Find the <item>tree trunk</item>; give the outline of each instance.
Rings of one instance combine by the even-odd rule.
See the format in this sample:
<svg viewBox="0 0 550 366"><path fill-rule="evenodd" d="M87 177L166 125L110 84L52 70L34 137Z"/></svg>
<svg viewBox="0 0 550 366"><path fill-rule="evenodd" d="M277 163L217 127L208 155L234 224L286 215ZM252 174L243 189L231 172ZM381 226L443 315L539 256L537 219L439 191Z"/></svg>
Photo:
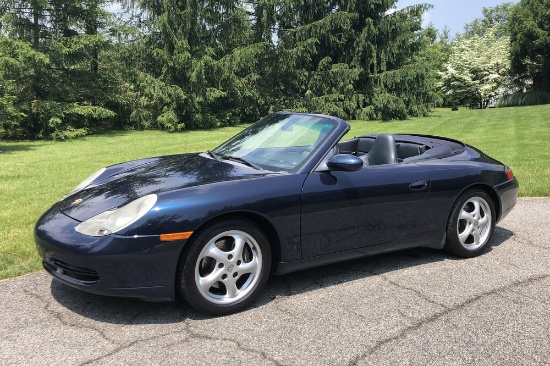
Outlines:
<svg viewBox="0 0 550 366"><path fill-rule="evenodd" d="M94 36L98 34L98 28L99 6L97 2L92 2L87 10L86 18L85 33L88 35L94 35ZM90 52L91 54L90 67L90 71L94 73L98 73L99 64L98 59L99 53L96 47L93 47Z"/></svg>
<svg viewBox="0 0 550 366"><path fill-rule="evenodd" d="M37 8L36 4L34 4L33 9L33 47L35 50L38 49L39 45L40 32L39 19L39 11Z"/></svg>

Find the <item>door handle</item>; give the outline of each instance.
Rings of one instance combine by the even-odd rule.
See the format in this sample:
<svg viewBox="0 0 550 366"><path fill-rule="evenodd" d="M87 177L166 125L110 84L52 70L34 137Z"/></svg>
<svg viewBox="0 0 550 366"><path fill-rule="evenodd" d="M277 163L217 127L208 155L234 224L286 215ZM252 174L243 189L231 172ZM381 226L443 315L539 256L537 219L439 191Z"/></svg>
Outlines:
<svg viewBox="0 0 550 366"><path fill-rule="evenodd" d="M425 180L419 180L412 182L409 186L409 188L412 190L421 190L425 189L428 185L428 182Z"/></svg>

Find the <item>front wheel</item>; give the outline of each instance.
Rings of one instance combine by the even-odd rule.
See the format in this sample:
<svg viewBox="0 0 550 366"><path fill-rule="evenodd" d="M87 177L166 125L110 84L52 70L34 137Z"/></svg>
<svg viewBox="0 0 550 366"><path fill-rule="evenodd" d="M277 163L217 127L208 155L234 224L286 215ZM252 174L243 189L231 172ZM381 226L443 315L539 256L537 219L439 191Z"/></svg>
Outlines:
<svg viewBox="0 0 550 366"><path fill-rule="evenodd" d="M461 257L473 257L479 255L491 238L495 223L495 213L493 201L489 195L483 190L472 190L461 195L455 203L451 211L447 228L447 239L444 250Z"/></svg>
<svg viewBox="0 0 550 366"><path fill-rule="evenodd" d="M199 233L192 241L182 255L179 266L177 280L178 289L183 298L192 306L199 311L211 315L224 315L237 312L249 306L258 297L268 278L271 265L271 251L268 239L256 225L249 221L242 219L217 222Z"/></svg>

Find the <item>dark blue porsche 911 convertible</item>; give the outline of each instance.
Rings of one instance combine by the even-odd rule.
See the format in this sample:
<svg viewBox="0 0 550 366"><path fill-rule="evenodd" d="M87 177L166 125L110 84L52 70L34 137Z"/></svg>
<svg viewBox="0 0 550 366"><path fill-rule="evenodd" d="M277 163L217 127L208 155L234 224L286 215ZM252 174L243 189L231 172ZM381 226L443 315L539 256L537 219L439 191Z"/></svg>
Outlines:
<svg viewBox="0 0 550 366"><path fill-rule="evenodd" d="M229 314L246 308L257 298L270 273L281 274L344 260L414 247L429 247L446 250L458 256L471 257L480 254L489 241L496 223L509 213L516 203L519 185L510 168L472 147L451 139L431 136L377 134L341 140L349 129L348 123L338 118L321 115L281 112L265 117L212 151L151 158L123 163L102 169L87 179L45 213L36 224L35 239L45 269L58 280L73 287L99 294L154 300L174 300L178 294L199 311L214 315Z"/></svg>

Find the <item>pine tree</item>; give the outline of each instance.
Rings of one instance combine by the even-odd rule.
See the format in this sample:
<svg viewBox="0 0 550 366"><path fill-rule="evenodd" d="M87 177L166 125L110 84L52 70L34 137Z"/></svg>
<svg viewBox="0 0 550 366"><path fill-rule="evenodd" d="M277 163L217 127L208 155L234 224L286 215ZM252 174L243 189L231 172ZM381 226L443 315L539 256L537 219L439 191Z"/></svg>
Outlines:
<svg viewBox="0 0 550 366"><path fill-rule="evenodd" d="M250 20L256 15L249 12L241 1L221 0L204 2L195 0L183 1L168 0L161 3L146 0L141 3L149 15L149 22L154 30L144 40L148 55L147 75L164 85L164 89L170 96L171 104L160 108L147 108L134 111L134 118L140 114L157 121L151 127L158 127L172 130L214 127L218 125L232 125L238 123L243 119L255 119L265 112L262 96L257 92L256 84L259 78L259 66L263 59L263 55L269 48L270 42L266 41L262 29L253 29ZM153 99L143 101L142 106L156 104ZM143 84L147 89L152 84ZM260 42L253 42L256 36Z"/></svg>
<svg viewBox="0 0 550 366"><path fill-rule="evenodd" d="M513 9L510 21L511 55L511 60L512 74L516 76L516 79L522 87L529 87L535 91L550 92L550 0L521 0Z"/></svg>
<svg viewBox="0 0 550 366"><path fill-rule="evenodd" d="M375 119L404 119L411 115L425 114L432 102L426 81L428 70L415 62L415 56L422 48L424 44L419 32L421 28L421 16L428 6L418 5L393 12L394 1L381 0L365 2L361 1L284 1L279 21L278 74L275 80L280 80L278 87L282 107L334 114L344 118Z"/></svg>
<svg viewBox="0 0 550 366"><path fill-rule="evenodd" d="M47 137L62 138L82 135L114 118L115 112L106 107L107 100L112 99L107 73L100 73L99 53L110 45L104 31L109 16L102 8L107 0L89 0L81 3L71 0L9 0L6 7L8 12L2 17L2 34L3 40L0 55L5 60L9 60L0 65L0 74L7 74L11 72L14 77L13 88L4 88L4 93L10 90L12 103L16 106L19 113L18 127L13 126L9 130L4 128L3 135L13 137ZM17 66L14 71L9 69L8 64ZM18 75L28 75L28 77L18 77Z"/></svg>

